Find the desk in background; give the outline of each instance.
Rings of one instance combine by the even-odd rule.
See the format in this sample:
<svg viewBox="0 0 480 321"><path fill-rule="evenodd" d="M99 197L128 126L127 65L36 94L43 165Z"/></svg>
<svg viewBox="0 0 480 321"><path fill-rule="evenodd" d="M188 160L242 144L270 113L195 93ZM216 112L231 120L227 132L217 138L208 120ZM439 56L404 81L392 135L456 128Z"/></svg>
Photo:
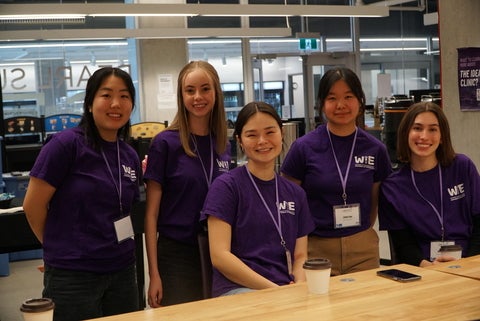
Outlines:
<svg viewBox="0 0 480 321"><path fill-rule="evenodd" d="M10 272L9 269L9 261L19 259L29 259L31 256L37 258L41 251L37 251L43 248L32 231L29 225L24 212L21 210L13 213L0 213L0 276L8 276Z"/></svg>
<svg viewBox="0 0 480 321"><path fill-rule="evenodd" d="M325 295L316 295L308 293L306 283L302 283L248 293L193 302L97 319L99 321L124 321L183 320L259 320L263 321L294 320L443 320L475 320L480 318L480 306L479 302L480 284L477 280L403 264L392 266L422 276L422 280L408 283L402 283L376 276L376 270L372 270L331 277L330 293Z"/></svg>
<svg viewBox="0 0 480 321"><path fill-rule="evenodd" d="M0 214L0 253L8 253L20 251L40 249L42 248L41 244L36 237L30 227L26 218L24 211L13 212L15 213L4 213Z"/></svg>
<svg viewBox="0 0 480 321"><path fill-rule="evenodd" d="M40 249L43 247L34 234L29 225L23 210L12 213L0 213L0 255L15 252ZM140 201L133 206L132 213L132 221L134 229L135 237L137 277L140 307L142 309L146 306L145 289L144 256L143 235L144 227L143 227L145 207L145 192L142 186L141 190ZM0 256L0 276L9 274L8 265L6 269L1 267L5 264L8 264L9 261L7 256Z"/></svg>
<svg viewBox="0 0 480 321"><path fill-rule="evenodd" d="M441 263L426 267L426 268L434 270L448 273L460 276L472 278L480 281L480 255L475 256L469 257L453 261ZM479 295L479 301L480 299L480 293Z"/></svg>

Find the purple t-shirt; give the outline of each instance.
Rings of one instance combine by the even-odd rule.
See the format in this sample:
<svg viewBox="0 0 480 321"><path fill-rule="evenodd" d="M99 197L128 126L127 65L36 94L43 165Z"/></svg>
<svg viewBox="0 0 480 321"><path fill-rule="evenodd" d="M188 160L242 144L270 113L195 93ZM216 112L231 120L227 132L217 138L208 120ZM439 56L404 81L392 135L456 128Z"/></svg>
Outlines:
<svg viewBox="0 0 480 321"><path fill-rule="evenodd" d="M334 221L333 206L343 205L342 193L343 189L328 135L326 125L321 125L313 131L297 139L291 146L282 165L281 172L301 181L301 185L306 192L311 212L317 228L312 234L322 237L340 237L352 235L361 231L368 229L371 224L370 220L372 189L374 183L384 180L391 172L391 166L385 145L373 136L359 128L346 185L347 204L360 203L361 226L334 228ZM342 137L331 134L331 138L342 175L346 177L346 171L354 138L354 134Z"/></svg>
<svg viewBox="0 0 480 321"><path fill-rule="evenodd" d="M415 172L414 177L418 189L425 199L417 191L413 183L411 176L410 166L405 166L384 181L381 186L379 204L379 226L381 230L399 230L408 228L412 231L422 251L424 258L430 258L430 242L441 240L441 222L432 207L428 204L427 199L441 215L440 188L440 183L438 167L421 173ZM472 218L480 214L480 176L473 162L466 156L462 154L457 154L451 166L442 169L443 219L445 240L454 241L462 246L464 256L468 247L473 225Z"/></svg>
<svg viewBox="0 0 480 321"><path fill-rule="evenodd" d="M87 144L83 130L78 127L57 133L43 146L30 173L31 176L44 180L57 189L49 204L43 240L44 260L46 264L56 268L103 273L120 270L135 262L134 245L133 239L118 243L113 223L121 217L119 197L115 184L119 185L117 144L103 141L102 147L114 177L115 183L102 155ZM139 185L140 161L134 149L123 141L119 141L120 150L122 205L125 214L129 215L133 202L139 199Z"/></svg>
<svg viewBox="0 0 480 321"><path fill-rule="evenodd" d="M144 176L144 180L153 180L162 185L162 198L160 204L160 211L158 219L158 230L161 235L188 244L197 244L197 235L201 227L199 220L201 209L208 191L207 179L210 175L211 161L211 143L210 136L195 136L196 143L200 154L200 158L186 155L181 144L178 131L167 130L158 134L152 142L148 154L147 167ZM213 158L213 171L212 180L229 170L230 162L230 146L228 146L224 154L218 156L214 149ZM215 141L212 137L213 147L215 147Z"/></svg>
<svg viewBox="0 0 480 321"><path fill-rule="evenodd" d="M248 175L245 166L234 168L231 172L218 178L212 185L206 199L202 212L202 219L206 219L208 215L214 216L228 223L232 228L231 252L235 255L253 270L273 282L280 285L288 284L292 280L288 273L285 250L281 244L281 238L270 215L263 204ZM308 207L305 192L297 185L277 175L282 234L287 246L293 257L296 239L312 232L314 225ZM275 180L263 181L252 176L276 221L278 222L278 213L275 205L276 199ZM214 296L218 296L241 286L226 278L218 270L214 269L212 291Z"/></svg>

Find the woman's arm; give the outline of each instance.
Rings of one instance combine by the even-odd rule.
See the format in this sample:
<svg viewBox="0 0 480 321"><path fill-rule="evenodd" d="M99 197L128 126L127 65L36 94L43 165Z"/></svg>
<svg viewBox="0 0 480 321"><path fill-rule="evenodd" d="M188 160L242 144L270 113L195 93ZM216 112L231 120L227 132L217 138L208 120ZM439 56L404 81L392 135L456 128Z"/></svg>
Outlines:
<svg viewBox="0 0 480 321"><path fill-rule="evenodd" d="M308 236L302 236L304 237L297 238L295 246L294 255L293 270L294 280L297 284L297 282L306 281L305 270L304 272L303 265L307 258L308 248L307 244L308 244Z"/></svg>
<svg viewBox="0 0 480 321"><path fill-rule="evenodd" d="M24 212L25 210L26 217L33 232L39 241L43 244L43 238L49 203L55 192L56 188L40 178L30 177L28 187L23 204Z"/></svg>
<svg viewBox="0 0 480 321"><path fill-rule="evenodd" d="M146 207L144 227L146 248L148 264L150 282L148 290L148 304L154 308L159 307L163 294L162 284L158 268L157 251L157 225L161 199L162 197L162 186L157 182L149 179L146 184Z"/></svg>
<svg viewBox="0 0 480 321"><path fill-rule="evenodd" d="M242 286L252 289L262 289L276 287L279 286L254 271L231 252L231 226L227 223L215 217L209 215L208 222L209 246L212 265L222 273L228 279Z"/></svg>

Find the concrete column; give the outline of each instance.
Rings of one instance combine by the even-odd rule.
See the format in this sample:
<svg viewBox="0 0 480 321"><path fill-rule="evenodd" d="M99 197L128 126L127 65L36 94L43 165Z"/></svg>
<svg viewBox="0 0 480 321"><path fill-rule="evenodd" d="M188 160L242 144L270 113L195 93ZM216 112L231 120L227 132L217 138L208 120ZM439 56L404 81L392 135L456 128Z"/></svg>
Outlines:
<svg viewBox="0 0 480 321"><path fill-rule="evenodd" d="M137 44L139 91L140 103L141 121L163 121L168 120L170 124L177 110L176 95L177 80L180 69L188 62L187 39L138 39ZM182 17L142 17L137 19L139 28L186 28L186 18ZM138 3L154 3L159 1L149 0L142 0ZM170 3L184 3L184 1L171 0Z"/></svg>

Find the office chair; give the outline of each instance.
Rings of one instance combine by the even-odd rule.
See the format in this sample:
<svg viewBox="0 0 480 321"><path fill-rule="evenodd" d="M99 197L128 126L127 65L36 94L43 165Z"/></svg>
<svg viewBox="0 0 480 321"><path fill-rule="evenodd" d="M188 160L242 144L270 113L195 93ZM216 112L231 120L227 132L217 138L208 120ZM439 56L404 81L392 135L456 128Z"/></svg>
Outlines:
<svg viewBox="0 0 480 321"><path fill-rule="evenodd" d="M212 298L212 266L209 249L208 234L207 232L203 232L199 233L197 238L198 240L201 268L202 281L203 291L203 295L204 299Z"/></svg>

